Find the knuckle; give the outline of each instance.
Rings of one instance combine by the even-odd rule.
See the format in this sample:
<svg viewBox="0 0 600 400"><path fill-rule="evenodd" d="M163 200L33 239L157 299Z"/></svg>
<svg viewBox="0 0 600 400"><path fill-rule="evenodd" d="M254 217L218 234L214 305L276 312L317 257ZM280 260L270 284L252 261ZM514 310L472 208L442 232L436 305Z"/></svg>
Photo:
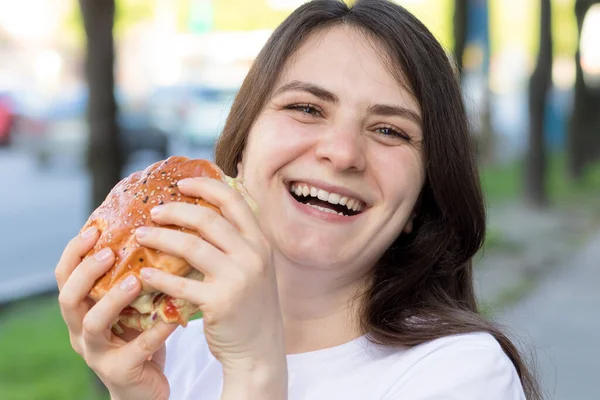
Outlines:
<svg viewBox="0 0 600 400"><path fill-rule="evenodd" d="M179 278L176 283L175 288L175 290L179 297L184 298L186 298L189 292L189 283L188 279L184 278Z"/></svg>
<svg viewBox="0 0 600 400"><path fill-rule="evenodd" d="M197 207L198 209L194 215L194 219L192 224L196 230L201 231L208 231L216 223L216 219L217 214L211 209L207 207Z"/></svg>
<svg viewBox="0 0 600 400"><path fill-rule="evenodd" d="M65 310L69 310L74 309L77 305L77 301L69 292L63 291L61 293L60 291L58 298L58 302L61 308Z"/></svg>
<svg viewBox="0 0 600 400"><path fill-rule="evenodd" d="M87 336L95 334L98 332L98 325L95 320L91 317L89 313L84 317L84 318L82 322L82 331L84 336Z"/></svg>
<svg viewBox="0 0 600 400"><path fill-rule="evenodd" d="M191 234L184 234L181 238L181 246L183 254L188 254L192 253L198 249L201 245L201 242L195 235Z"/></svg>
<svg viewBox="0 0 600 400"><path fill-rule="evenodd" d="M230 210L234 209L239 206L237 205L243 200L240 195L236 192L234 191L230 191L228 195L224 198L223 205L226 209Z"/></svg>
<svg viewBox="0 0 600 400"><path fill-rule="evenodd" d="M80 337L70 333L69 337L71 346L76 353L83 357L84 355L83 347L81 344Z"/></svg>
<svg viewBox="0 0 600 400"><path fill-rule="evenodd" d="M153 343L148 336L149 335L140 335L137 342L138 343L138 347L143 354L150 354L154 352L154 347Z"/></svg>
<svg viewBox="0 0 600 400"><path fill-rule="evenodd" d="M61 268L60 267L58 264L54 271L55 280L60 284L64 279L63 278L63 273Z"/></svg>

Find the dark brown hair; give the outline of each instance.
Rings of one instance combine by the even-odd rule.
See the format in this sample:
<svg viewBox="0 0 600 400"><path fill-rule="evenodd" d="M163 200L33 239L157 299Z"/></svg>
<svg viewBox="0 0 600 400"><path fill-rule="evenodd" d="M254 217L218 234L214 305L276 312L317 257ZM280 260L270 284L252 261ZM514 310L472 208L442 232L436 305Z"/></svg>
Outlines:
<svg viewBox="0 0 600 400"><path fill-rule="evenodd" d="M386 0L358 0L352 7L338 0L317 0L305 4L292 13L275 31L257 57L239 91L215 151L216 163L229 175L235 175L250 129L266 103L287 60L311 34L334 25L345 24L358 28L386 49L388 64L401 84L409 89L422 109L426 179L412 233L398 237L374 268L371 284L361 303L361 328L373 342L388 345L413 346L448 335L475 332L489 332L496 338L516 368L528 399L542 399L541 393L534 378L516 347L498 327L479 314L474 292L472 258L481 247L485 233L485 208L458 77L445 51L426 27L403 7Z"/></svg>

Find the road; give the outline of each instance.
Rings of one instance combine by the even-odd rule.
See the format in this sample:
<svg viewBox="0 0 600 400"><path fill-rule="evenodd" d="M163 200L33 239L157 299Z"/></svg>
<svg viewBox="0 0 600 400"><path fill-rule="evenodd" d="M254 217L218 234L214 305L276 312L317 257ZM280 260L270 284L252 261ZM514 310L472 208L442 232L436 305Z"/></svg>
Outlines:
<svg viewBox="0 0 600 400"><path fill-rule="evenodd" d="M3 187L0 198L0 252L2 259L0 266L0 303L33 294L51 290L55 287L53 271L63 249L69 239L76 235L89 215L88 174L73 160L62 159L58 164L48 169L38 168L33 157L27 153L18 149L0 149L0 181ZM142 155L127 166L126 173L143 168L154 161L149 155ZM201 149L194 151L179 149L171 149L171 154L178 154L203 158L209 158L211 153Z"/></svg>
<svg viewBox="0 0 600 400"><path fill-rule="evenodd" d="M566 264L544 279L528 297L506 312L498 319L524 340L522 346L531 348L530 344L534 343L533 347L537 359L539 372L548 400L591 400L600 398L600 391L598 384L600 369L600 292L600 231L579 253Z"/></svg>

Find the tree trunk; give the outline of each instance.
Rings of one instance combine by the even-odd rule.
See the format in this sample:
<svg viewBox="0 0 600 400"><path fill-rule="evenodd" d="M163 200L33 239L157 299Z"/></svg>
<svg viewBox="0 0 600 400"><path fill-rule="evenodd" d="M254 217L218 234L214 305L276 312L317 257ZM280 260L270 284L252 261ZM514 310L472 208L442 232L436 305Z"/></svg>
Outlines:
<svg viewBox="0 0 600 400"><path fill-rule="evenodd" d="M86 73L88 84L88 106L89 142L87 150L87 161L92 177L92 192L90 208L92 210L101 204L111 189L120 179L124 160L120 146L118 128L115 120L116 114L116 103L114 97L114 52L113 29L115 13L115 0L79 0L82 13L87 40Z"/></svg>
<svg viewBox="0 0 600 400"><path fill-rule="evenodd" d="M548 93L552 82L552 46L551 23L551 0L541 0L540 43L537 64L530 80L529 96L530 118L529 147L525 165L525 192L526 200L532 205L539 208L546 206L548 202L546 186L546 163L544 125L544 119Z"/></svg>
<svg viewBox="0 0 600 400"><path fill-rule="evenodd" d="M466 43L468 18L467 9L467 0L455 0L454 4L455 6L453 23L454 27L454 56L456 64L460 73L462 73L463 65L463 59Z"/></svg>
<svg viewBox="0 0 600 400"><path fill-rule="evenodd" d="M115 119L116 115L116 103L114 97L114 53L113 30L115 11L115 0L79 0L87 39L85 68L88 86L88 112L89 139L87 151L87 165L91 172L92 184L92 192L90 208L90 212L100 205L115 184L120 180L123 161L123 157L119 142L118 130ZM101 392L107 393L106 389L100 380L94 375L97 389Z"/></svg>
<svg viewBox="0 0 600 400"><path fill-rule="evenodd" d="M567 139L567 174L572 181L579 181L582 177L586 165L600 158L600 116L598 112L600 108L600 88L592 88L586 84L581 63L580 48L575 55L576 69L576 78L574 90L574 101ZM596 0L577 0L575 4L575 13L578 29L578 43L580 42L583 24L585 16L592 4L600 2Z"/></svg>

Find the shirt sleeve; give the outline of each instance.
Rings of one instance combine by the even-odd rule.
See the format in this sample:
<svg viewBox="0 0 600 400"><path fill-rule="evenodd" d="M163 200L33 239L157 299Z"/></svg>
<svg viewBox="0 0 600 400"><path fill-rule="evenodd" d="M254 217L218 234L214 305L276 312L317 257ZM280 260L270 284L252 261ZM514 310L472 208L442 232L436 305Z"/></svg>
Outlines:
<svg viewBox="0 0 600 400"><path fill-rule="evenodd" d="M448 343L445 347L438 348L428 354L415 364L406 378L399 381L390 390L384 400L398 400L402 399L425 400L526 400L519 377L514 366L497 341L491 335L483 334L474 339L463 339Z"/></svg>

